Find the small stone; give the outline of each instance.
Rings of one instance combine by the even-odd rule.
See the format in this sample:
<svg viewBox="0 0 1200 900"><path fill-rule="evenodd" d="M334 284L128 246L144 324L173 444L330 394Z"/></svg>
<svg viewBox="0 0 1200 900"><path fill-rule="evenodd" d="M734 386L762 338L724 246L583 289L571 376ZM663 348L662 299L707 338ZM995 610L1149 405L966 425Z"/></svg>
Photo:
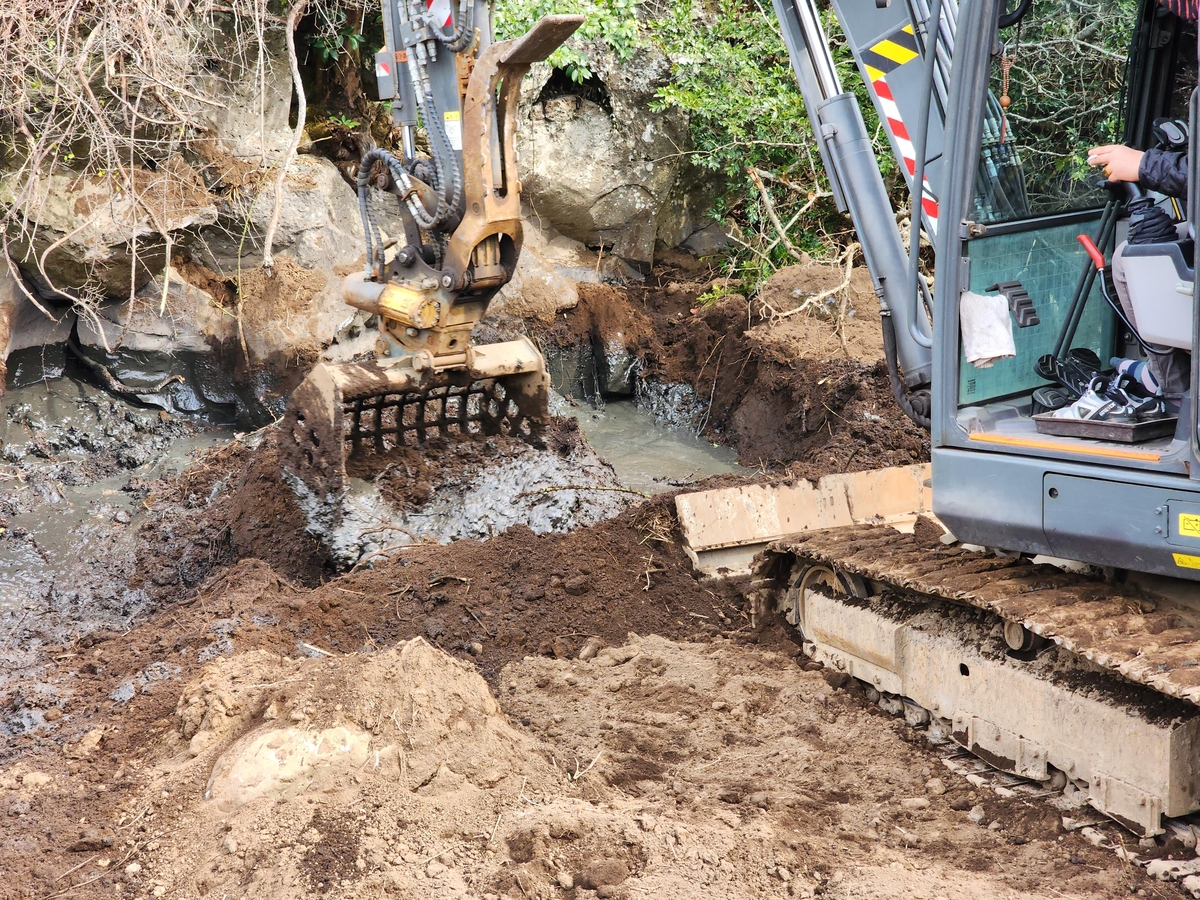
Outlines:
<svg viewBox="0 0 1200 900"><path fill-rule="evenodd" d="M957 811L968 811L971 807L971 801L965 797L958 797L951 801L950 806L951 809Z"/></svg>
<svg viewBox="0 0 1200 900"><path fill-rule="evenodd" d="M435 859L426 866L425 874L430 878L437 878L448 871L447 867Z"/></svg>
<svg viewBox="0 0 1200 900"><path fill-rule="evenodd" d="M94 729L89 731L76 743L64 748L64 753L68 758L83 759L88 757L99 748L103 738L103 729Z"/></svg>
<svg viewBox="0 0 1200 900"><path fill-rule="evenodd" d="M940 778L935 777L929 779L925 785L926 792L931 795L936 796L940 796L946 794L946 787L944 783Z"/></svg>
<svg viewBox="0 0 1200 900"><path fill-rule="evenodd" d="M591 585L592 581L591 576L587 575L579 575L566 580L563 585L563 590L568 594L574 596L580 596L587 592Z"/></svg>
<svg viewBox="0 0 1200 900"><path fill-rule="evenodd" d="M927 798L922 797L918 798L906 798L901 800L901 805L904 809L913 810L925 809L930 806L930 802Z"/></svg>
<svg viewBox="0 0 1200 900"><path fill-rule="evenodd" d="M623 861L615 859L603 859L592 863L585 869L582 875L581 884L588 889L597 890L602 887L619 885L629 877L629 871L627 866Z"/></svg>
<svg viewBox="0 0 1200 900"><path fill-rule="evenodd" d="M446 634L446 628L445 624L441 619L435 618L426 619L424 630L427 638L435 643L438 639Z"/></svg>
<svg viewBox="0 0 1200 900"><path fill-rule="evenodd" d="M608 898L614 898L620 893L618 885L603 885L596 889L596 896L602 900L608 900Z"/></svg>
<svg viewBox="0 0 1200 900"><path fill-rule="evenodd" d="M109 848L113 845L113 836L102 832L96 826L87 826L81 831L77 840L67 847L68 852L92 852Z"/></svg>
<svg viewBox="0 0 1200 900"><path fill-rule="evenodd" d="M585 661L593 659L604 644L598 637L589 637L585 642L578 655L579 660Z"/></svg>
<svg viewBox="0 0 1200 900"><path fill-rule="evenodd" d="M719 700L712 703L712 709L716 711L720 711L726 709L728 705L726 702Z"/></svg>
<svg viewBox="0 0 1200 900"><path fill-rule="evenodd" d="M62 718L63 714L62 710L57 707L51 707L45 711L44 716L45 721L50 722L54 722L58 721Z"/></svg>
<svg viewBox="0 0 1200 900"><path fill-rule="evenodd" d="M121 510L117 510L112 517L113 521L119 524L126 525L130 523L131 519L127 511Z"/></svg>
<svg viewBox="0 0 1200 900"><path fill-rule="evenodd" d="M557 875L557 883L564 891L569 891L574 889L575 884L573 876L569 873L561 870Z"/></svg>
<svg viewBox="0 0 1200 900"><path fill-rule="evenodd" d="M483 645L479 642L472 642L468 648L471 655L478 657L483 653Z"/></svg>
<svg viewBox="0 0 1200 900"><path fill-rule="evenodd" d="M166 895L167 889L164 885L159 885L154 888L152 892L154 897L161 897Z"/></svg>
<svg viewBox="0 0 1200 900"><path fill-rule="evenodd" d="M986 821L986 814L982 805L976 805L970 809L968 816L973 823L982 824Z"/></svg>
<svg viewBox="0 0 1200 900"><path fill-rule="evenodd" d="M132 877L138 875L142 870L142 866L137 862L133 862L125 867L124 871L126 875Z"/></svg>
<svg viewBox="0 0 1200 900"><path fill-rule="evenodd" d="M987 826L990 831L999 831L1002 827L1000 821L993 821Z"/></svg>
<svg viewBox="0 0 1200 900"><path fill-rule="evenodd" d="M785 866L779 866L776 870L775 875L782 881L786 883L791 880L791 873Z"/></svg>
<svg viewBox="0 0 1200 900"><path fill-rule="evenodd" d="M49 775L39 772L26 773L22 778L22 786L26 788L35 789L39 789L49 784L52 779Z"/></svg>
<svg viewBox="0 0 1200 900"><path fill-rule="evenodd" d="M236 854L238 850L238 846L237 842L232 835L226 835L222 843L222 848L226 853L231 855Z"/></svg>

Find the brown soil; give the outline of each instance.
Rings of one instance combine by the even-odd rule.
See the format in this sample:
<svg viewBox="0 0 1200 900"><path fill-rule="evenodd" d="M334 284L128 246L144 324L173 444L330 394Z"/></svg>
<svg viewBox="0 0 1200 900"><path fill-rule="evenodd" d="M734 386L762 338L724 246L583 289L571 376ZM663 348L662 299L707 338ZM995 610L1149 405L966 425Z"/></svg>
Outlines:
<svg viewBox="0 0 1200 900"><path fill-rule="evenodd" d="M540 535L518 526L485 542L417 544L335 578L280 473L270 432L259 445L237 442L205 455L180 478L146 485L138 562L128 584L152 594L157 612L128 631L92 633L66 643L29 642L36 662L0 696L5 714L35 711L48 723L0 744L1 900L108 897L376 898L386 896L531 900L655 897L957 898L1181 896L1074 833L1063 833L1058 813L1037 801L1000 798L948 772L921 735L867 703L853 680L808 664L779 624L748 625L740 585L698 583L681 545L671 497L650 500L608 521L567 534ZM735 295L697 311L694 299L712 280L688 261L669 261L660 278L631 291L592 287L558 338L622 331L660 380L684 381L713 401L712 428L737 442L743 458L790 462L795 473L850 470L925 458L928 444L893 409L879 365L803 350L756 330L750 305ZM393 459L394 498L412 506L451 481L456 467L480 462L476 446ZM425 466L424 475L401 481L404 464ZM551 440L567 447L576 437L565 428Z"/></svg>
<svg viewBox="0 0 1200 900"><path fill-rule="evenodd" d="M772 467L782 464L794 473L808 476L928 461L928 436L900 412L890 391L874 295L864 272L856 272L847 294L841 341L835 322L808 313L776 321L762 319L763 302L782 312L799 306L805 297L841 283L842 271L815 265L784 269L766 283L753 303L732 292L707 305L697 300L717 284L728 285L687 255L675 254L665 258L644 285L579 285L580 303L544 336L563 345L580 340L619 340L643 359L648 380L689 385L706 411L706 434L735 446L744 465Z"/></svg>
<svg viewBox="0 0 1200 900"><path fill-rule="evenodd" d="M419 545L330 581L276 467L268 440L255 450L238 443L210 454L174 483L154 486L138 577L175 601L129 632L92 634L66 645L40 646L37 678L15 683L3 700L8 709L37 708L50 725L6 740L0 762L0 805L8 816L0 851L0 898L134 896L376 897L394 893L435 897L761 897L1108 897L1113 884L1165 898L1173 893L1060 828L1050 808L980 793L945 771L919 735L796 662L798 650L780 627L749 628L738 587L697 583L681 547L670 497L647 502L615 519L568 534L539 536L517 527L486 542ZM305 759L316 748L292 781L272 780L272 758ZM963 803L983 805L984 826L968 821ZM945 795L924 787L931 774L946 782ZM233 485L206 505L215 484Z"/></svg>

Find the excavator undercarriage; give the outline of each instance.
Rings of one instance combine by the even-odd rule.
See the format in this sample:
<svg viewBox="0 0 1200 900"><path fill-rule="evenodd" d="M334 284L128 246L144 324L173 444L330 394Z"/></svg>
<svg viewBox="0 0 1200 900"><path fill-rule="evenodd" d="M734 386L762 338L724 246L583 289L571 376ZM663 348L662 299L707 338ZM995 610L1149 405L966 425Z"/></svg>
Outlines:
<svg viewBox="0 0 1200 900"><path fill-rule="evenodd" d="M1168 818L1200 811L1200 611L1182 599L1105 579L1102 573L963 546L947 536L929 510L928 467L916 466L826 477L816 483L728 488L680 495L675 500L687 545L699 572L710 577L744 577L756 619L778 615L794 626L807 654L830 669L857 678L872 699L939 741L952 741L1001 770L1060 790L1069 783L1096 809L1141 835L1162 834Z"/></svg>

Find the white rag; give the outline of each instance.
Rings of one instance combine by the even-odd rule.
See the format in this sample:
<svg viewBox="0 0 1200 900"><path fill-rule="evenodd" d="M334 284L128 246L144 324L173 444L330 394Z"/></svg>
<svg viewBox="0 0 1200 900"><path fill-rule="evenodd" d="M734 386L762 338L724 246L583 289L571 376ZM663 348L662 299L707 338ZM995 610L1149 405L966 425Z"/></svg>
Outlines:
<svg viewBox="0 0 1200 900"><path fill-rule="evenodd" d="M1003 294L987 295L964 291L960 299L960 320L963 348L967 360L977 368L990 368L997 360L1015 357L1016 351L1007 297Z"/></svg>

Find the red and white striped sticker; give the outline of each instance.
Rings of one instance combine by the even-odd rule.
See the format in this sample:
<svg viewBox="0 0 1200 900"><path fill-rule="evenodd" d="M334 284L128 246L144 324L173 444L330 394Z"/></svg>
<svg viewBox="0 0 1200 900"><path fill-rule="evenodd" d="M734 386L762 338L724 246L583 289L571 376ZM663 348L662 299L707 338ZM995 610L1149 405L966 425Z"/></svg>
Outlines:
<svg viewBox="0 0 1200 900"><path fill-rule="evenodd" d="M426 0L427 9L430 11L433 22L441 22L443 28L451 28L453 24L452 7L451 0Z"/></svg>
<svg viewBox="0 0 1200 900"><path fill-rule="evenodd" d="M912 24L910 24L881 40L862 53L862 59L871 89L875 93L885 124L911 180L916 170L916 152L887 80L888 74L906 63L920 58ZM931 234L936 234L938 211L938 201L931 189L927 177L923 177L922 192L922 208Z"/></svg>

